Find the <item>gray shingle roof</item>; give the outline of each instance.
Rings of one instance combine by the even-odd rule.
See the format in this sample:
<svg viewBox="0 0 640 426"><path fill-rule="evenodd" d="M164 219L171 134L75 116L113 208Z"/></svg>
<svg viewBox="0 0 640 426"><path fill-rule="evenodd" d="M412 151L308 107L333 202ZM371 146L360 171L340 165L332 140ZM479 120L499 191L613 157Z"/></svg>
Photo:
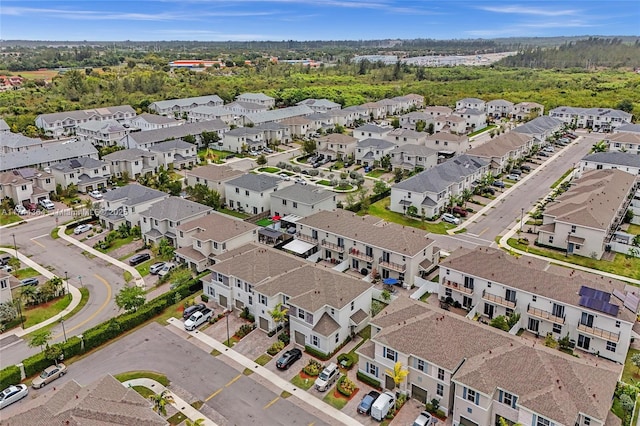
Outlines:
<svg viewBox="0 0 640 426"><path fill-rule="evenodd" d="M255 135L262 134L263 130L257 127L239 127L228 131L224 134L227 135L236 137L239 136L250 136Z"/></svg>
<svg viewBox="0 0 640 426"><path fill-rule="evenodd" d="M0 118L0 130L1 132L10 131L10 128L4 119Z"/></svg>
<svg viewBox="0 0 640 426"><path fill-rule="evenodd" d="M59 120L64 120L68 118L76 120L91 119L89 118L97 116L99 117L107 115L113 115L118 113L129 114L136 114L135 110L130 105L122 105L120 106L112 106L93 109L71 111L43 114L39 115L36 119L39 118L48 123L52 123Z"/></svg>
<svg viewBox="0 0 640 426"><path fill-rule="evenodd" d="M71 172L79 168L99 168L106 164L105 162L88 157L82 157L80 158L67 160L57 164L51 166L51 169L60 171L65 172Z"/></svg>
<svg viewBox="0 0 640 426"><path fill-rule="evenodd" d="M273 121L280 121L289 118L309 115L314 112L312 109L305 105L299 105L285 108L253 113L249 113L245 115L248 120L255 124Z"/></svg>
<svg viewBox="0 0 640 426"><path fill-rule="evenodd" d="M390 152L394 154L399 153L405 153L415 155L428 156L433 155L437 155L437 151L427 147L423 145L413 144L406 144L398 146Z"/></svg>
<svg viewBox="0 0 640 426"><path fill-rule="evenodd" d="M636 133L640 133L640 124L624 124L624 125L617 127L616 132L625 132Z"/></svg>
<svg viewBox="0 0 640 426"><path fill-rule="evenodd" d="M283 179L264 174L259 174L249 173L230 180L226 182L226 184L245 189L257 192L262 192L276 188Z"/></svg>
<svg viewBox="0 0 640 426"><path fill-rule="evenodd" d="M78 129L86 129L93 132L100 131L107 133L121 132L127 130L121 124L114 120L107 120L105 121L91 121L84 123L78 124Z"/></svg>
<svg viewBox="0 0 640 426"><path fill-rule="evenodd" d="M273 122L269 122L267 123L262 123L255 126L254 125L254 129L259 130L281 130L289 128L285 125L278 123Z"/></svg>
<svg viewBox="0 0 640 426"><path fill-rule="evenodd" d="M497 100L492 100L488 102L487 101L487 105L504 106L509 106L513 107L515 105L511 102L503 99L495 99Z"/></svg>
<svg viewBox="0 0 640 426"><path fill-rule="evenodd" d="M71 141L60 143L50 143L44 144L40 149L15 152L4 154L0 166L0 171L15 169L53 162L57 162L69 159L78 158L91 155L97 156L98 152L89 141Z"/></svg>
<svg viewBox="0 0 640 426"><path fill-rule="evenodd" d="M220 117L232 115L234 114L233 112L223 106L199 106L190 110L190 112L215 116Z"/></svg>
<svg viewBox="0 0 640 426"><path fill-rule="evenodd" d="M126 200L123 205L133 206L147 202L156 199L167 198L170 194L137 184L130 184L125 186L116 188L103 194L103 200L111 202L122 200Z"/></svg>
<svg viewBox="0 0 640 426"><path fill-rule="evenodd" d="M312 107L310 106L329 108L333 108L340 107L341 105L327 99L307 99L297 103L297 105L306 105Z"/></svg>
<svg viewBox="0 0 640 426"><path fill-rule="evenodd" d="M393 188L401 189L420 193L429 192L438 193L444 190L453 183L462 181L465 177L473 174L483 167L488 165L487 161L467 155L461 155L422 172L402 182L393 185Z"/></svg>
<svg viewBox="0 0 640 426"><path fill-rule="evenodd" d="M366 124L356 128L355 131L369 132L382 133L390 131L394 129L387 127L383 127L368 123Z"/></svg>
<svg viewBox="0 0 640 426"><path fill-rule="evenodd" d="M484 103L485 101L481 99L477 98L469 97L471 98L464 98L459 101L459 102L470 103Z"/></svg>
<svg viewBox="0 0 640 426"><path fill-rule="evenodd" d="M170 139L178 139L190 135L198 135L205 131L216 131L230 128L229 126L221 120L215 118L214 120L183 124L178 126L172 126L167 128L138 132L130 133L127 137L139 144L145 144L161 142Z"/></svg>
<svg viewBox="0 0 640 426"><path fill-rule="evenodd" d="M359 148L365 148L372 147L380 149L388 149L396 146L395 144L386 140L375 138L368 138L357 142L356 145Z"/></svg>
<svg viewBox="0 0 640 426"><path fill-rule="evenodd" d="M561 106L549 111L549 116L557 113L562 114L579 115L577 116L585 115L589 115L603 117L608 117L617 118L625 120L630 121L632 117L632 114L620 110L607 108L586 108L565 106Z"/></svg>
<svg viewBox="0 0 640 426"><path fill-rule="evenodd" d="M178 197L170 197L154 203L146 210L139 214L142 216L160 220L181 221L195 215L214 210L212 208L201 204Z"/></svg>
<svg viewBox="0 0 640 426"><path fill-rule="evenodd" d="M516 127L512 130L515 132L527 134L535 134L544 133L550 131L555 131L563 126L563 122L555 118L547 116L539 116L528 122L522 125Z"/></svg>
<svg viewBox="0 0 640 426"><path fill-rule="evenodd" d="M162 142L153 145L150 150L154 152L167 152L172 151L177 149L182 150L193 148L195 148L195 145L184 141L180 139L176 139L168 141Z"/></svg>
<svg viewBox="0 0 640 426"><path fill-rule="evenodd" d="M238 96L237 99L248 100L263 101L274 100L274 98L268 96L262 93L243 93Z"/></svg>
<svg viewBox="0 0 640 426"><path fill-rule="evenodd" d="M582 158L582 161L587 161L621 166L636 167L640 167L640 155L628 153L611 151L613 152L604 152L594 153L586 156Z"/></svg>
<svg viewBox="0 0 640 426"><path fill-rule="evenodd" d="M134 161L146 156L150 157L156 154L149 151L136 148L132 148L130 149L125 149L116 151L110 154L105 155L102 159L109 161Z"/></svg>
<svg viewBox="0 0 640 426"><path fill-rule="evenodd" d="M33 138L27 137L19 133L14 133L7 131L5 131L0 134L0 146L5 147L12 148L12 149L32 146L41 145L46 142L38 138Z"/></svg>
<svg viewBox="0 0 640 426"><path fill-rule="evenodd" d="M157 107L160 109L164 109L171 108L175 106L182 107L188 106L194 104L200 105L204 105L210 102L218 103L222 103L223 101L219 96L215 95L207 95L209 96L204 96L187 98L170 100L157 101L150 104L150 107Z"/></svg>
<svg viewBox="0 0 640 426"><path fill-rule="evenodd" d="M276 197L279 198L289 200L308 205L312 205L334 197L335 195L333 192L325 190L321 188L306 185L294 184L295 185L290 185L272 193L272 198Z"/></svg>
<svg viewBox="0 0 640 426"><path fill-rule="evenodd" d="M224 106L224 108L228 108L229 109L233 107L238 106L247 110L266 110L269 108L265 105L259 104L254 102L240 101L234 101Z"/></svg>
<svg viewBox="0 0 640 426"><path fill-rule="evenodd" d="M178 120L174 119L174 118L162 115L146 113L142 113L137 116L134 120L143 120L149 123L156 124L163 124L178 123Z"/></svg>

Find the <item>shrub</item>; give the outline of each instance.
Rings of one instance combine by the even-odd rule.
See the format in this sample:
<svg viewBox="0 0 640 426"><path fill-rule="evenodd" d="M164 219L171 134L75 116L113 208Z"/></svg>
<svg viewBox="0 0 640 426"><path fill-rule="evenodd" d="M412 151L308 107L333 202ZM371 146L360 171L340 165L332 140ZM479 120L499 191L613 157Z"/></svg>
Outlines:
<svg viewBox="0 0 640 426"><path fill-rule="evenodd" d="M407 395L405 394L400 394L397 399L395 405L396 411L400 410L405 403L407 399Z"/></svg>
<svg viewBox="0 0 640 426"><path fill-rule="evenodd" d="M345 396L349 397L355 392L356 388L356 384L352 381L344 374L338 381L338 385L337 386L338 392Z"/></svg>
<svg viewBox="0 0 640 426"><path fill-rule="evenodd" d="M251 322L255 322L255 317L249 311L248 307L245 306L240 314L240 318L242 318L246 320Z"/></svg>
<svg viewBox="0 0 640 426"><path fill-rule="evenodd" d="M285 345L288 345L290 342L290 335L286 330L279 335L278 336L278 340L282 341Z"/></svg>
<svg viewBox="0 0 640 426"><path fill-rule="evenodd" d="M331 354L328 354L318 350L308 345L305 345L305 352L315 357L324 361L325 361L331 358Z"/></svg>
<svg viewBox="0 0 640 426"><path fill-rule="evenodd" d="M275 341L267 351L268 354L272 356L276 355L279 352L285 347L284 343L280 341Z"/></svg>
<svg viewBox="0 0 640 426"><path fill-rule="evenodd" d="M0 370L0 388L3 389L9 386L14 385L20 383L21 379L21 375L20 370L17 366L13 365Z"/></svg>
<svg viewBox="0 0 640 426"><path fill-rule="evenodd" d="M381 386L380 381L370 377L364 373L358 370L357 375L357 379L370 386L378 390L382 390Z"/></svg>
<svg viewBox="0 0 640 426"><path fill-rule="evenodd" d="M202 294L201 297L202 302L206 302L205 303L209 301L209 299L208 295L204 294Z"/></svg>
<svg viewBox="0 0 640 426"><path fill-rule="evenodd" d="M235 334L237 337L241 339L251 332L255 327L255 324L243 324L238 330Z"/></svg>
<svg viewBox="0 0 640 426"><path fill-rule="evenodd" d="M39 373L43 370L49 366L53 364L53 362L45 357L44 353L42 352L34 355L26 359L22 362L24 366L26 376L29 377Z"/></svg>
<svg viewBox="0 0 640 426"><path fill-rule="evenodd" d="M355 357L353 354L347 353L343 353L339 355L338 354L337 360L339 365L347 369L351 369L355 363Z"/></svg>
<svg viewBox="0 0 640 426"><path fill-rule="evenodd" d="M70 358L81 353L82 349L81 343L81 339L76 336L69 338L66 343L62 343L62 349L65 359Z"/></svg>
<svg viewBox="0 0 640 426"><path fill-rule="evenodd" d="M314 359L309 359L308 365L303 368L303 372L308 375L314 377L319 375L323 367L322 366L319 362Z"/></svg>

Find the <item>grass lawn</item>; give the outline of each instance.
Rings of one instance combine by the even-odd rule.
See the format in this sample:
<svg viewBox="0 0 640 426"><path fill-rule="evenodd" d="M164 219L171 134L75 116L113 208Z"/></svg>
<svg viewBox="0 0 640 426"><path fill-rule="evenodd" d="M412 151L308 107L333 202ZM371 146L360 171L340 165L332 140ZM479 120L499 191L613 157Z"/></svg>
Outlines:
<svg viewBox="0 0 640 426"><path fill-rule="evenodd" d="M167 422L171 425L178 425L185 421L188 418L181 412L177 412L177 413L167 419Z"/></svg>
<svg viewBox="0 0 640 426"><path fill-rule="evenodd" d="M640 350L629 348L627 356L625 362L623 371L621 381L630 384L634 383L639 380L640 380L640 376L638 367L634 366L631 359L634 354L640 353Z"/></svg>
<svg viewBox="0 0 640 426"><path fill-rule="evenodd" d="M143 398L148 399L155 394L153 391L143 386L132 386L132 390L133 389L143 397Z"/></svg>
<svg viewBox="0 0 640 426"><path fill-rule="evenodd" d="M89 290L83 287L79 289L81 294L81 298L80 302L71 312L64 316L64 320L70 318L79 312L87 303L89 299ZM49 330L56 325L55 323L44 327L40 330L44 329ZM24 337L28 339L33 333L32 333ZM37 329L34 333L38 331Z"/></svg>
<svg viewBox="0 0 640 426"><path fill-rule="evenodd" d="M58 233L59 227L56 227L51 230L50 235L52 239L58 239L59 237Z"/></svg>
<svg viewBox="0 0 640 426"><path fill-rule="evenodd" d="M141 378L148 378L154 380L158 382L164 386L169 386L170 382L166 375L159 373L151 371L146 371L143 370L139 371L133 371L117 374L113 376L119 381L124 382L130 380Z"/></svg>
<svg viewBox="0 0 640 426"><path fill-rule="evenodd" d="M419 298L419 300L426 303L428 298L430 297L431 293L428 292L426 293Z"/></svg>
<svg viewBox="0 0 640 426"><path fill-rule="evenodd" d="M264 218L256 222L256 225L264 227L266 227L274 223L273 220L272 220L268 218Z"/></svg>
<svg viewBox="0 0 640 426"><path fill-rule="evenodd" d="M468 134L468 137L472 137L481 133L486 132L484 131L489 131L497 127L496 125L490 125L480 129Z"/></svg>
<svg viewBox="0 0 640 426"><path fill-rule="evenodd" d="M71 303L71 298L66 295L39 305L31 309L26 309L22 311L26 319L24 325L25 329L42 322L56 315L65 309Z"/></svg>
<svg viewBox="0 0 640 426"><path fill-rule="evenodd" d="M629 224L629 226L626 232L630 234L636 235L640 234L640 225L634 224Z"/></svg>
<svg viewBox="0 0 640 426"><path fill-rule="evenodd" d="M305 390L305 391L309 389L313 386L315 379L313 378L302 378L299 373L298 375L297 375L291 379L291 383L298 387L299 388Z"/></svg>
<svg viewBox="0 0 640 426"><path fill-rule="evenodd" d="M317 184L325 186L332 186L330 181L326 180L319 180L317 183Z"/></svg>
<svg viewBox="0 0 640 426"><path fill-rule="evenodd" d="M354 186L346 184L348 185L340 185L334 188L337 190L339 190L344 191L353 189L353 187Z"/></svg>
<svg viewBox="0 0 640 426"><path fill-rule="evenodd" d="M509 239L508 244L512 247L519 249L526 252L543 256L557 260L563 261L611 273L636 279L640 279L640 258L626 259L625 255L617 253L613 261L597 260L573 254L566 258L564 252L538 247L530 247L527 245L518 243L516 239Z"/></svg>
<svg viewBox="0 0 640 426"><path fill-rule="evenodd" d="M195 298L202 294L202 290L177 303L167 307L162 314L158 315L154 320L163 326L167 326L167 320L172 317L181 318L184 310L184 304L188 299Z"/></svg>
<svg viewBox="0 0 640 426"><path fill-rule="evenodd" d="M16 278L21 280L26 278L35 277L40 275L41 274L34 269L29 267L27 268L21 269L16 272Z"/></svg>
<svg viewBox="0 0 640 426"><path fill-rule="evenodd" d="M18 215L14 214L0 214L0 226L2 226L17 222L19 222L23 219Z"/></svg>
<svg viewBox="0 0 640 426"><path fill-rule="evenodd" d="M340 394L334 391L334 389L329 389L326 396L322 400L340 411L348 403L348 399ZM341 395L336 397L336 394Z"/></svg>
<svg viewBox="0 0 640 426"><path fill-rule="evenodd" d="M273 173L277 173L281 170L279 168L275 167L262 167L257 170L260 172Z"/></svg>
<svg viewBox="0 0 640 426"><path fill-rule="evenodd" d="M257 363L259 365L263 366L267 364L272 358L270 355L266 354L262 354L253 362Z"/></svg>
<svg viewBox="0 0 640 426"><path fill-rule="evenodd" d="M611 410L615 415L621 419L623 419L624 415L624 410L621 404L619 399L617 398L618 397L614 398L613 403Z"/></svg>
<svg viewBox="0 0 640 426"><path fill-rule="evenodd" d="M229 209L223 208L219 208L218 212L226 214L235 217L239 218L244 219L250 216L249 214L244 213Z"/></svg>
<svg viewBox="0 0 640 426"><path fill-rule="evenodd" d="M552 184L550 188L553 189L554 189L561 184L560 183L575 169L571 168L565 172L561 177Z"/></svg>
<svg viewBox="0 0 640 426"><path fill-rule="evenodd" d="M374 178L378 178L383 175L386 171L382 169L375 169L366 174L366 176Z"/></svg>
<svg viewBox="0 0 640 426"><path fill-rule="evenodd" d="M110 247L105 250L104 250L100 248L95 249L103 253L107 253L117 249L125 245L130 243L134 240L133 236L129 236L126 238L119 238L115 240L111 243Z"/></svg>
<svg viewBox="0 0 640 426"><path fill-rule="evenodd" d="M387 197L371 205L368 210L369 214L373 215L394 223L417 228L430 232L441 234L446 234L446 231L455 227L454 225L443 222L434 223L410 218L400 213L392 212L386 208L391 200Z"/></svg>
<svg viewBox="0 0 640 426"><path fill-rule="evenodd" d="M140 264L136 266L135 267L135 268L140 274L143 278L149 274L149 270L150 266L157 262L161 262L163 260L159 259L153 258Z"/></svg>

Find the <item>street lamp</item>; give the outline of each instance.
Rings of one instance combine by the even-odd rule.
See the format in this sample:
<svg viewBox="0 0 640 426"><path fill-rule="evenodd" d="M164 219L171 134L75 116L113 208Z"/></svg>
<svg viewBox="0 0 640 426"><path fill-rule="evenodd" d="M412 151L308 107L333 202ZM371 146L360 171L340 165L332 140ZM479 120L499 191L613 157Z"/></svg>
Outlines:
<svg viewBox="0 0 640 426"><path fill-rule="evenodd" d="M18 258L17 246L16 244L15 235L13 232L11 235L13 239L14 247L15 257Z"/></svg>
<svg viewBox="0 0 640 426"><path fill-rule="evenodd" d="M70 297L69 287L68 274L66 270L65 272L65 278L67 290L67 295L68 293Z"/></svg>
<svg viewBox="0 0 640 426"><path fill-rule="evenodd" d="M78 276L79 281L80 283L80 287L83 288L82 277L83 276Z"/></svg>
<svg viewBox="0 0 640 426"><path fill-rule="evenodd" d="M227 340L227 346L230 347L231 347L230 337L229 326L229 322L228 318L232 311L231 309L225 309L224 313L226 318L226 322Z"/></svg>
<svg viewBox="0 0 640 426"><path fill-rule="evenodd" d="M19 296L17 306L18 314L20 317L22 327L24 330L24 318L22 314L22 296Z"/></svg>
<svg viewBox="0 0 640 426"><path fill-rule="evenodd" d="M64 319L62 319L61 318L60 323L62 327L64 339L65 344L67 341L66 330L64 324Z"/></svg>
<svg viewBox="0 0 640 426"><path fill-rule="evenodd" d="M520 233L522 233L523 223L524 208L521 208L521 214L520 229Z"/></svg>

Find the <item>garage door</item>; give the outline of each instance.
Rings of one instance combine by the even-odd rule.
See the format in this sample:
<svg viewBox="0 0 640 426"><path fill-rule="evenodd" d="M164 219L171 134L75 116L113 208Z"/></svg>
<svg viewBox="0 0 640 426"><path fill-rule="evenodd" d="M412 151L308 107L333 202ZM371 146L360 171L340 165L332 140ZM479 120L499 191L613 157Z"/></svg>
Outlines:
<svg viewBox="0 0 640 426"><path fill-rule="evenodd" d="M419 401L423 403L427 403L427 391L415 385L412 385L411 395L412 399L418 400Z"/></svg>
<svg viewBox="0 0 640 426"><path fill-rule="evenodd" d="M219 296L219 303L222 307L226 309L228 306L228 301L226 296L220 295Z"/></svg>
<svg viewBox="0 0 640 426"><path fill-rule="evenodd" d="M302 333L298 331L295 331L295 343L302 346L305 346L305 335Z"/></svg>
<svg viewBox="0 0 640 426"><path fill-rule="evenodd" d="M463 426L478 426L478 423L476 423L472 421L461 416L460 419L460 425Z"/></svg>
<svg viewBox="0 0 640 426"><path fill-rule="evenodd" d="M269 324L268 320L262 317L259 317L259 328L265 331L269 331L268 328L269 328Z"/></svg>
<svg viewBox="0 0 640 426"><path fill-rule="evenodd" d="M395 389L395 382L391 376L387 375L385 375L385 388L391 390Z"/></svg>

